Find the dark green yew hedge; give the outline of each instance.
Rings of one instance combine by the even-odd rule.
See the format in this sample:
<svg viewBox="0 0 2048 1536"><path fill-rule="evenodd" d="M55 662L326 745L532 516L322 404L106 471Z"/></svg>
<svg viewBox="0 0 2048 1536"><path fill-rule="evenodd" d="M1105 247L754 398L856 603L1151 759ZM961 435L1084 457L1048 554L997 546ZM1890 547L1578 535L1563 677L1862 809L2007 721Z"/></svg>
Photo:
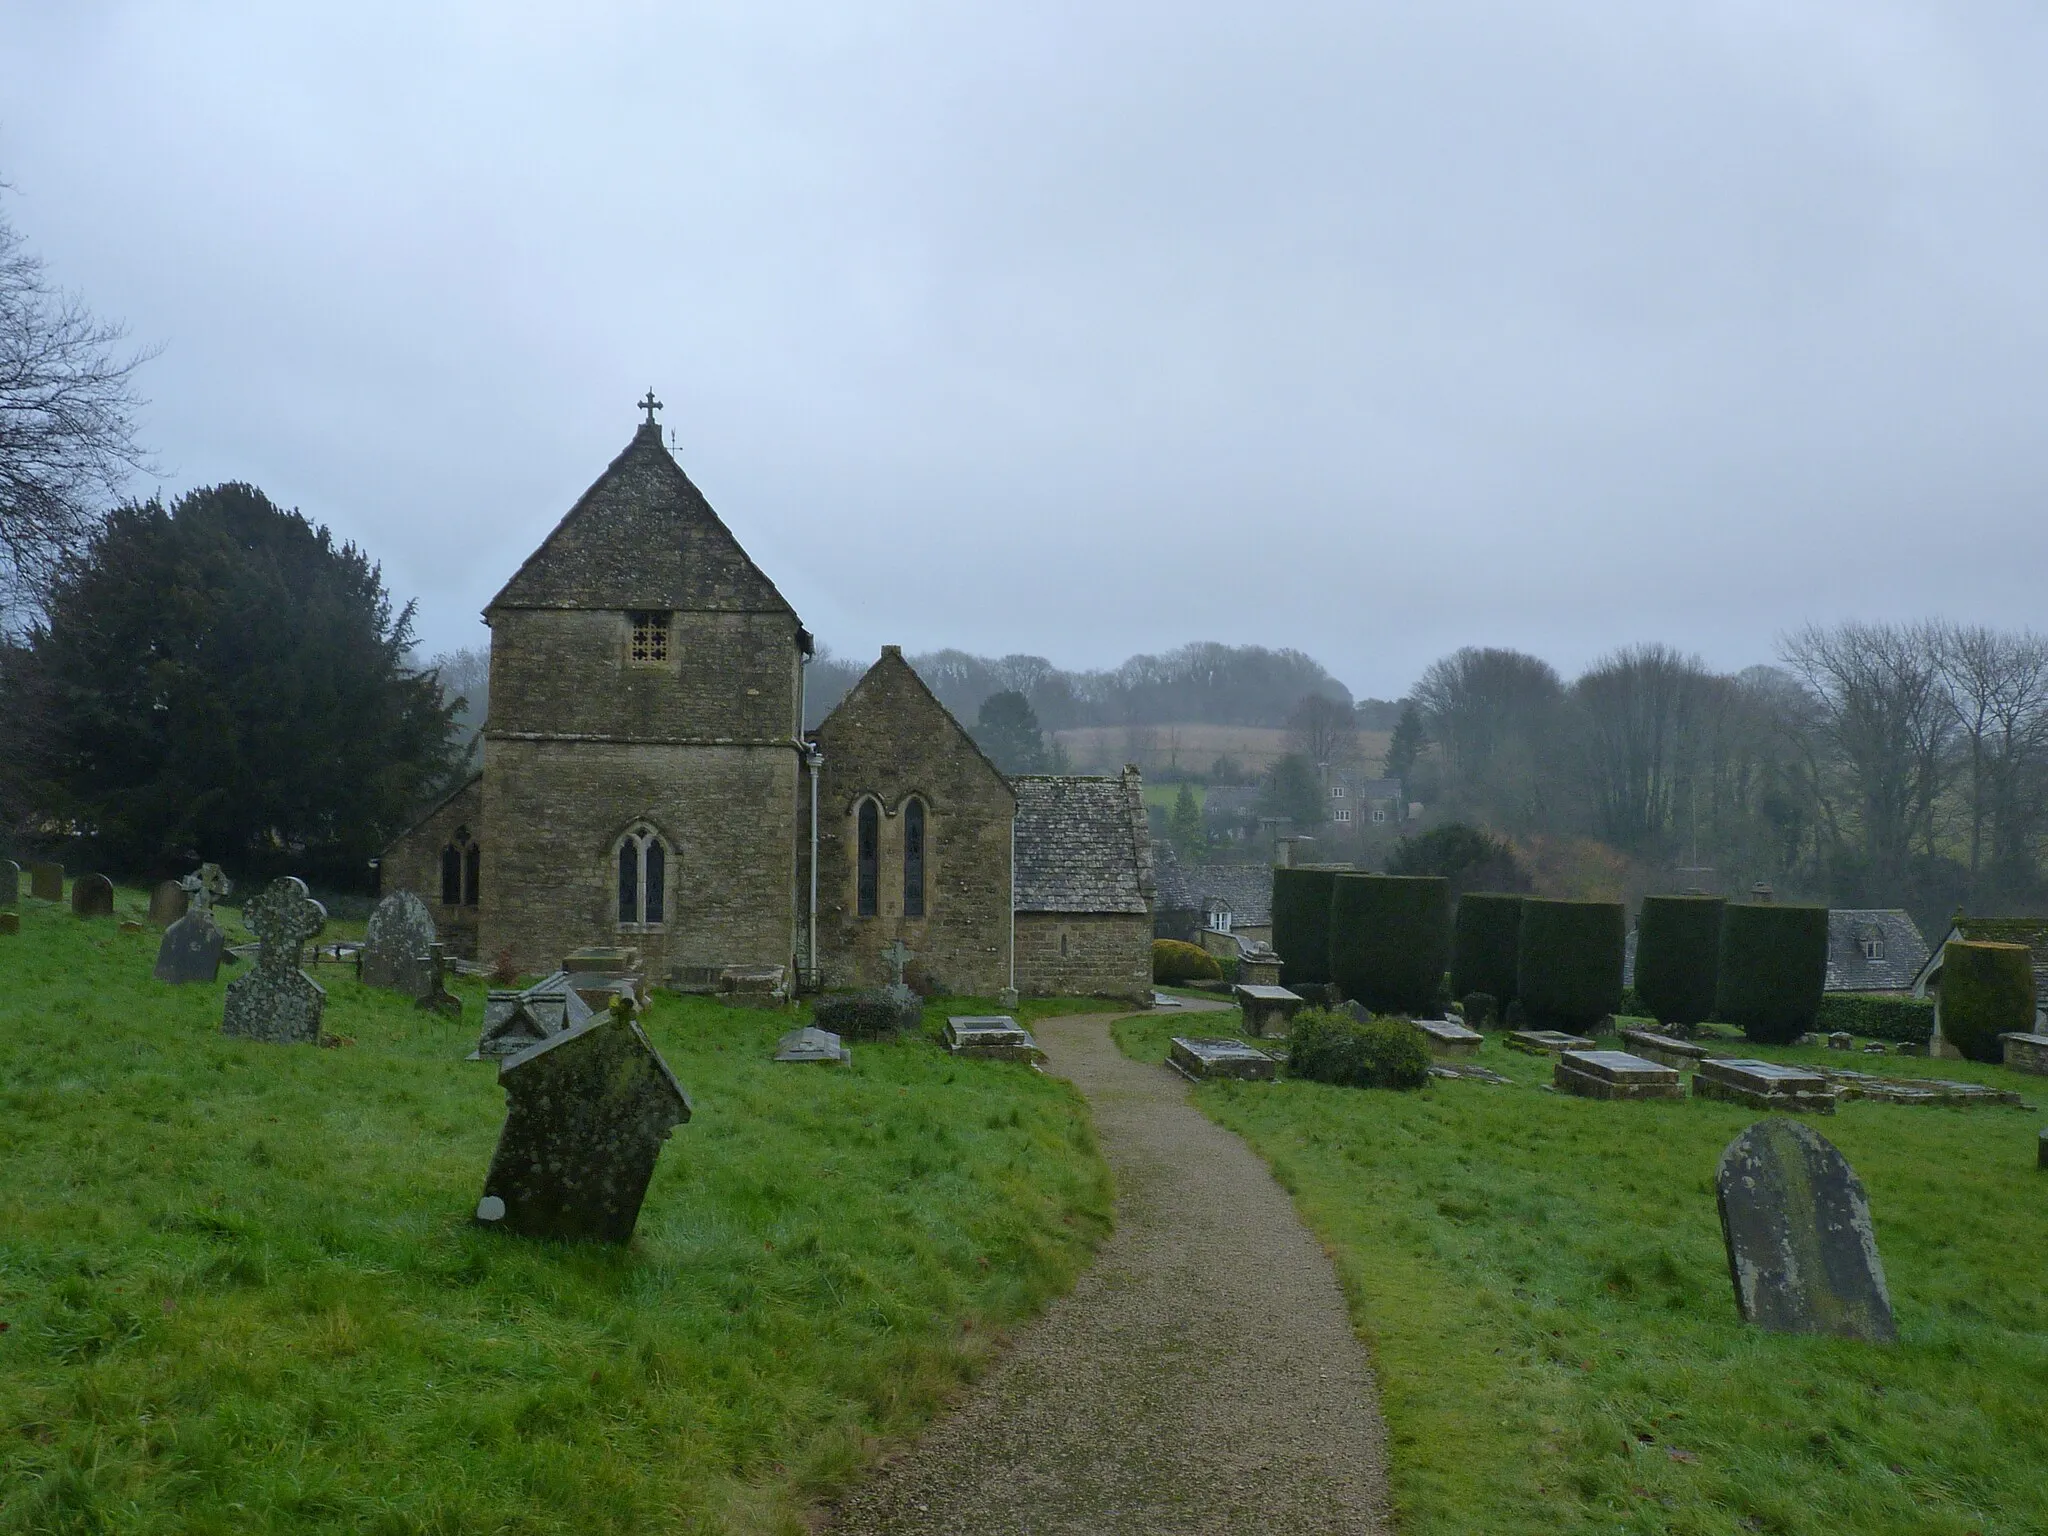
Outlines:
<svg viewBox="0 0 2048 1536"><path fill-rule="evenodd" d="M1458 900L1452 958L1452 992L1461 998L1475 992L1488 995L1496 1002L1496 1017L1516 995L1522 895L1468 892Z"/></svg>
<svg viewBox="0 0 2048 1536"><path fill-rule="evenodd" d="M1872 994L1830 993L1823 996L1816 1018L1815 1031L1825 1034L1842 1031L1863 1037L1926 1044L1932 1036L1933 1004L1930 999Z"/></svg>
<svg viewBox="0 0 2048 1536"><path fill-rule="evenodd" d="M1335 880L1329 918L1331 977L1343 992L1374 1012L1426 1016L1435 1012L1450 948L1450 885L1445 877L1342 874Z"/></svg>
<svg viewBox="0 0 2048 1536"><path fill-rule="evenodd" d="M1584 1032L1620 1009L1626 925L1625 911L1620 903L1569 901L1527 898L1522 903L1517 982L1522 1015L1527 1027Z"/></svg>
<svg viewBox="0 0 2048 1536"><path fill-rule="evenodd" d="M2031 1032L2035 1015L2035 984L2029 948L2019 944L1951 940L1944 946L1940 990L1939 1012L1941 1036L1970 1060L1996 1063L2003 1059L2002 1032Z"/></svg>
<svg viewBox="0 0 2048 1536"><path fill-rule="evenodd" d="M1283 981L1289 986L1330 982L1329 927L1331 894L1337 871L1276 868L1273 872L1273 946L1283 960Z"/></svg>
<svg viewBox="0 0 2048 1536"><path fill-rule="evenodd" d="M1815 1026L1825 983L1829 915L1826 907L1788 904L1728 904L1723 911L1715 1018L1737 1026L1758 1043L1788 1044Z"/></svg>
<svg viewBox="0 0 2048 1536"><path fill-rule="evenodd" d="M1725 901L1715 896L1646 896L1640 910L1633 986L1641 1007L1661 1022L1692 1025L1711 1017L1716 1003L1720 934Z"/></svg>

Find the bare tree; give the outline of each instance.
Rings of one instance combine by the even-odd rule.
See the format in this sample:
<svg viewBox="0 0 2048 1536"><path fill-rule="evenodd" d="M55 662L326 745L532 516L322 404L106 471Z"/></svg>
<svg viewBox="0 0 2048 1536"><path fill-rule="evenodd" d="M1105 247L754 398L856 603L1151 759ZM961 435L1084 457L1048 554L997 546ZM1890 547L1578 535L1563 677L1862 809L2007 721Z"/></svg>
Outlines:
<svg viewBox="0 0 2048 1536"><path fill-rule="evenodd" d="M1935 631L1945 694L1960 733L1967 770L1968 863L1973 885L1982 874L1987 834L1993 861L2007 868L2032 859L2039 828L2037 782L2048 767L2048 651L2048 641L2033 633L2009 634L1982 627L1945 624Z"/></svg>
<svg viewBox="0 0 2048 1536"><path fill-rule="evenodd" d="M1322 695L1313 693L1304 696L1288 718L1288 750L1305 758L1310 764L1349 767L1357 760L1359 748L1359 731L1356 713L1350 706Z"/></svg>
<svg viewBox="0 0 2048 1536"><path fill-rule="evenodd" d="M151 352L118 353L125 330L95 318L78 298L52 286L40 259L24 250L20 235L0 218L0 599L16 609L35 606L60 559L79 547L98 522L104 506L118 496L129 471L145 467L134 437L132 376Z"/></svg>
<svg viewBox="0 0 2048 1536"><path fill-rule="evenodd" d="M1508 649L1467 647L1426 667L1413 692L1428 736L1443 753L1448 797L1467 813L1495 816L1510 827L1541 828L1553 817L1562 780L1555 770L1557 716L1563 701L1563 686L1554 668L1539 658Z"/></svg>
<svg viewBox="0 0 2048 1536"><path fill-rule="evenodd" d="M1572 686L1580 751L1596 825L1606 839L1630 851L1649 851L1697 809L1691 801L1709 692L1717 681L1699 660L1658 644L1622 648L1599 662ZM1688 805L1675 803L1681 783L1688 787Z"/></svg>

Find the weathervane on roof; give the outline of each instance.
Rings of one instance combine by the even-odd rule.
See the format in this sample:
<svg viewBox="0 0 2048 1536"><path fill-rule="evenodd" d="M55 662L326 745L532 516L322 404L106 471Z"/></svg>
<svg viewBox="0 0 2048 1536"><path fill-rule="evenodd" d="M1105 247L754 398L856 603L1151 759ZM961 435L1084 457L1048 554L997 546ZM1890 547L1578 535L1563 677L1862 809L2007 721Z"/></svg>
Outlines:
<svg viewBox="0 0 2048 1536"><path fill-rule="evenodd" d="M637 403L646 411L646 424L651 425L656 424L656 412L662 408L663 403L656 398L650 386L645 397Z"/></svg>

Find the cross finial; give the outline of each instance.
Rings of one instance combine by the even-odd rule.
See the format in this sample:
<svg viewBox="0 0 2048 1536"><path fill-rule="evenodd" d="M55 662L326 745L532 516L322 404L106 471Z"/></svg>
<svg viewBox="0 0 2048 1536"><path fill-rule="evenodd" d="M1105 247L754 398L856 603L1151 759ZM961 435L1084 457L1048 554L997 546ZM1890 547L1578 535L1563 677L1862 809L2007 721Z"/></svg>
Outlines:
<svg viewBox="0 0 2048 1536"><path fill-rule="evenodd" d="M900 987L904 984L904 971L907 963L916 956L898 936L882 954L882 958L891 966L893 973L893 984Z"/></svg>
<svg viewBox="0 0 2048 1536"><path fill-rule="evenodd" d="M654 391L650 388L644 398L637 403L646 411L646 425L652 425L656 423L656 413L664 404L654 396Z"/></svg>
<svg viewBox="0 0 2048 1536"><path fill-rule="evenodd" d="M297 969L303 942L318 935L324 927L327 915L323 905L311 899L303 882L292 876L278 878L260 895L244 905L243 921L258 937L260 948L258 969L272 973Z"/></svg>

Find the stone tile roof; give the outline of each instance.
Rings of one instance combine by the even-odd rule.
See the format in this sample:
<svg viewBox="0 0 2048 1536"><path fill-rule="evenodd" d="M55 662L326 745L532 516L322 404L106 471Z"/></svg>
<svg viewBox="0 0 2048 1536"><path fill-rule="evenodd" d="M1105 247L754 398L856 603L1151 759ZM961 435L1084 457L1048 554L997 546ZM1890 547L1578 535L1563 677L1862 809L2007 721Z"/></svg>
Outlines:
<svg viewBox="0 0 2048 1536"><path fill-rule="evenodd" d="M1830 909L1826 989L1831 992L1906 991L1928 958L1928 945L1908 912L1895 909ZM1866 960L1862 944L1871 938L1882 940L1882 958Z"/></svg>
<svg viewBox="0 0 2048 1536"><path fill-rule="evenodd" d="M1213 909L1211 903L1219 903L1231 912L1235 927L1265 926L1271 923L1272 870L1267 864L1190 864L1182 861L1170 846L1163 845L1155 851L1158 890L1156 902L1157 909L1205 913Z"/></svg>
<svg viewBox="0 0 2048 1536"><path fill-rule="evenodd" d="M1212 830L1236 828L1256 823L1258 816L1258 804L1262 791L1258 786L1225 786L1213 786L1205 792L1202 814L1205 828Z"/></svg>
<svg viewBox="0 0 2048 1536"><path fill-rule="evenodd" d="M1151 847L1141 795L1142 781L1134 767L1117 778L1027 774L1010 779L1017 803L1014 829L1016 910L1021 912L1150 913L1155 893Z"/></svg>

